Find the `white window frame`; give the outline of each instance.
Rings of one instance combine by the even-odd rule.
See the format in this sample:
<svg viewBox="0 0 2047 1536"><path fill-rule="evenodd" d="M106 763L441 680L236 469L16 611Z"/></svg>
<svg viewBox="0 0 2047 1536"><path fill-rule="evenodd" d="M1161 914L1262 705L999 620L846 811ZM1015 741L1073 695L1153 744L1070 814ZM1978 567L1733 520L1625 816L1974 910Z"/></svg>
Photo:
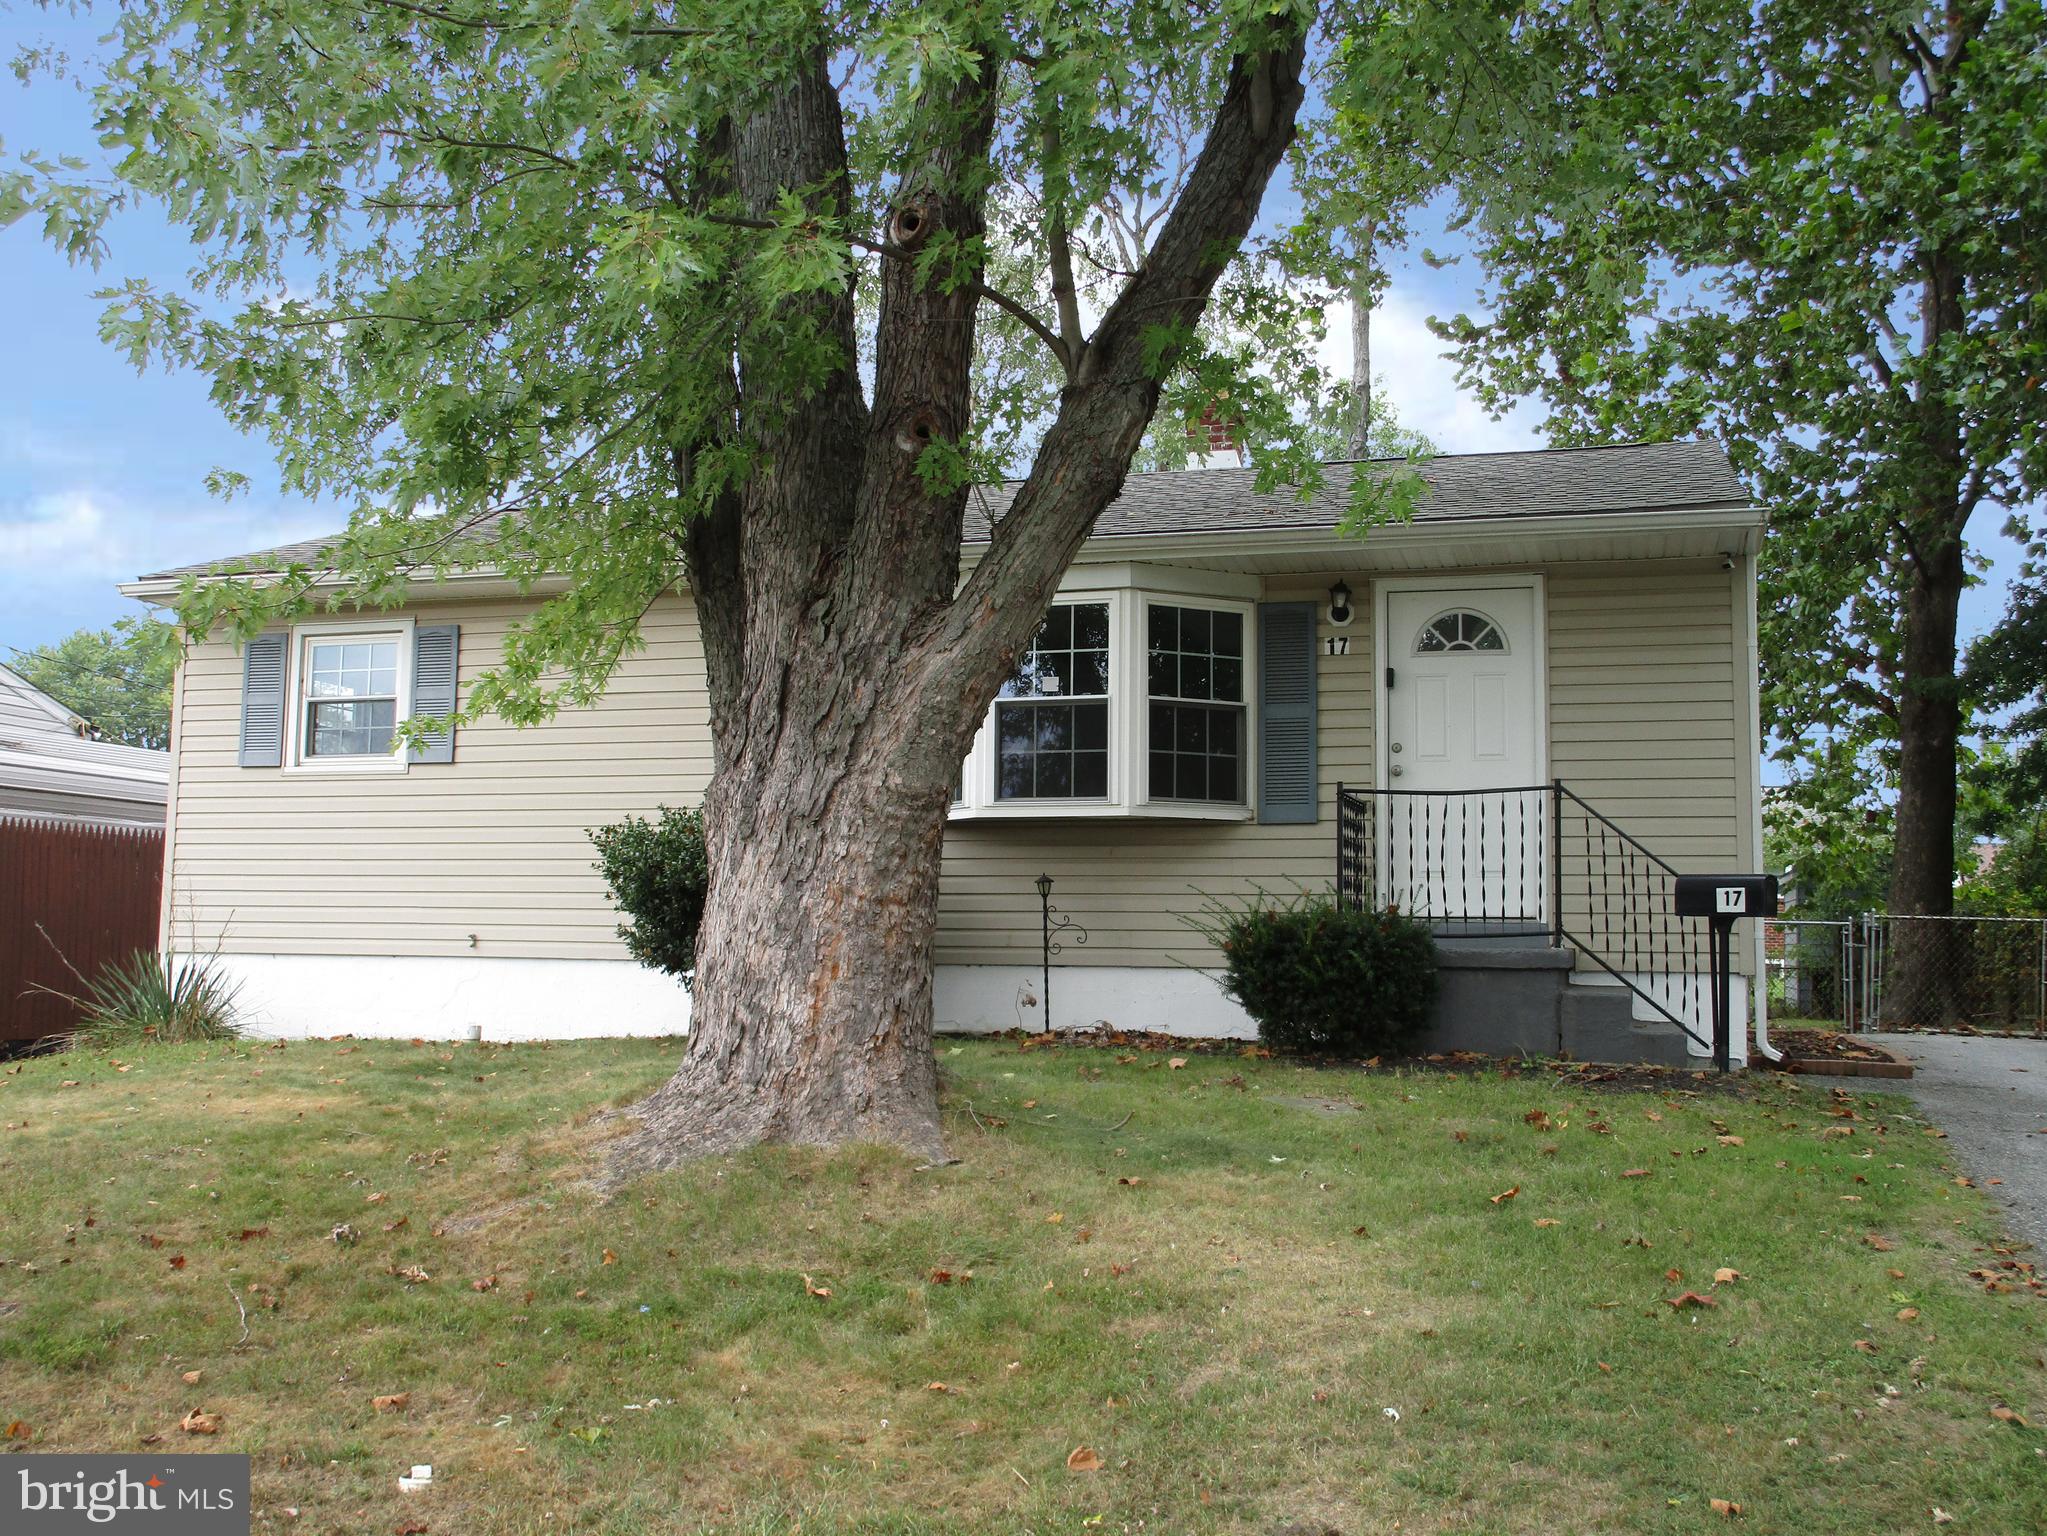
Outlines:
<svg viewBox="0 0 2047 1536"><path fill-rule="evenodd" d="M1136 766L1140 803L1182 815L1218 814L1227 817L1247 811L1254 805L1255 701L1256 677L1256 606L1252 603L1193 595L1145 592L1140 603L1140 632L1148 639L1150 610L1154 607L1193 608L1238 614L1242 622L1242 697L1237 702L1169 699L1163 702L1210 708L1233 707L1241 711L1242 749L1239 760L1239 795L1235 801L1189 800L1150 795L1150 724L1153 696L1149 693L1149 667L1140 665L1141 697L1137 711L1138 761Z"/></svg>
<svg viewBox="0 0 2047 1536"><path fill-rule="evenodd" d="M1122 564L1073 570L1047 605L1105 602L1109 605L1110 644L1108 796L1099 798L999 799L995 795L998 760L995 708L1004 700L992 701L963 766L964 797L949 806L950 821L1113 818L1120 817L1243 822L1255 819L1257 771L1257 600L1263 585L1256 576ZM1145 628L1152 603L1238 612L1243 617L1245 650L1243 796L1241 803L1150 799L1148 786L1149 688Z"/></svg>
<svg viewBox="0 0 2047 1536"><path fill-rule="evenodd" d="M358 620L307 622L291 629L286 701L284 772L294 774L406 773L409 769L409 754L402 738L395 738L392 752L383 755L317 757L304 752L305 684L309 652L314 643L397 641L398 651L396 724L403 725L412 715L414 620L407 618L373 622Z"/></svg>

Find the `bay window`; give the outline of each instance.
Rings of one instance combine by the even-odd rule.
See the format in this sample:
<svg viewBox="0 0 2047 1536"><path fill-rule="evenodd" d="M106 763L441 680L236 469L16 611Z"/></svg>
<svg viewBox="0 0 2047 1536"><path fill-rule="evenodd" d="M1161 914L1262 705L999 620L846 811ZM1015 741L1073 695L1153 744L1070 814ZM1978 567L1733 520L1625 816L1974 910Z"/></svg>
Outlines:
<svg viewBox="0 0 2047 1536"><path fill-rule="evenodd" d="M1056 597L997 696L961 772L952 817L1139 815L1206 818L1245 818L1251 773L1251 622L1256 588L1231 577L1207 581L1181 572L1126 567L1085 573L1095 580Z"/></svg>

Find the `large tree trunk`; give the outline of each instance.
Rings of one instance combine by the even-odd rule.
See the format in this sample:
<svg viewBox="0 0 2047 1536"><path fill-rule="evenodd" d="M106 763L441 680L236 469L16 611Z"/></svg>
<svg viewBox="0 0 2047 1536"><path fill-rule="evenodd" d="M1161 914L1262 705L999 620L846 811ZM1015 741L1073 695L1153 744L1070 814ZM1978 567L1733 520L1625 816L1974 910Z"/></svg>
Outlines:
<svg viewBox="0 0 2047 1536"><path fill-rule="evenodd" d="M1913 564L1906 600L1902 655L1904 683L1899 700L1899 785L1894 862L1888 899L1890 913L1907 920L1891 924L1886 961L1883 1021L1922 1027L1947 1021L1954 987L1950 924L1909 920L1915 917L1949 915L1953 910L1954 852L1957 800L1957 755L1962 715L1956 674L1958 611L1965 580L1963 540L1944 535Z"/></svg>
<svg viewBox="0 0 2047 1536"><path fill-rule="evenodd" d="M1059 578L1124 479L1176 351L1159 358L1153 337L1195 323L1289 142L1301 99L1302 41L1298 33L1238 58L1211 133L1144 263L1082 348L1055 339L1069 382L1030 473L965 583L959 577L967 487L933 490L917 472L924 450L965 435L979 273L955 283L919 282L909 255L941 229L975 248L996 99L994 65L933 106L925 141L905 171L887 236L871 410L860 398L850 289L799 301L790 320L836 342L844 366L800 399L778 401L736 378L743 427L764 445L765 468L684 533L689 577L703 630L715 767L705 806L712 881L694 985L690 1047L673 1079L639 1107L616 1162L624 1173L763 1142L892 1144L924 1158L942 1155L932 1031L932 959L943 830L955 774L999 684L1031 637ZM798 188L828 215L845 217L840 119L822 53L733 124L729 186L757 217Z"/></svg>

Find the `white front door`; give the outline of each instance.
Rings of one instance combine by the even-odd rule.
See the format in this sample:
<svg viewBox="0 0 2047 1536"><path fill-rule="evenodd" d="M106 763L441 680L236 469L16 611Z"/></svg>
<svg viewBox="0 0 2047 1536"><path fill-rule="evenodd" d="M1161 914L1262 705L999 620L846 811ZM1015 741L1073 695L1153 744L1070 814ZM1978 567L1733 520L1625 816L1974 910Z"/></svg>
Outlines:
<svg viewBox="0 0 2047 1536"><path fill-rule="evenodd" d="M1541 927L1547 797L1538 786L1538 647L1542 644L1534 585L1459 587L1438 588L1396 587L1385 594L1383 788L1379 820L1383 900L1417 915L1477 927Z"/></svg>

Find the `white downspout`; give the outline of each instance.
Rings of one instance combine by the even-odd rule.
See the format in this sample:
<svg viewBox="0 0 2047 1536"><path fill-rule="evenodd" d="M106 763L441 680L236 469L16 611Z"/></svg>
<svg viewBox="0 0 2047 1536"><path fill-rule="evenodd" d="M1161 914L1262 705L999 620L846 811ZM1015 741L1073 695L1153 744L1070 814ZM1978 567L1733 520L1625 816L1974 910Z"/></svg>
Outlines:
<svg viewBox="0 0 2047 1536"><path fill-rule="evenodd" d="M1739 738L1745 740L1750 811L1750 845L1753 869L1763 870L1763 839L1759 670L1760 658L1757 601L1758 552L1752 549L1742 556L1737 567L1741 583L1736 602L1741 664L1743 674L1744 726ZM1769 1042L1764 922L1760 917L1752 925L1751 1011L1755 1050L1770 1063L1782 1061L1782 1054Z"/></svg>

